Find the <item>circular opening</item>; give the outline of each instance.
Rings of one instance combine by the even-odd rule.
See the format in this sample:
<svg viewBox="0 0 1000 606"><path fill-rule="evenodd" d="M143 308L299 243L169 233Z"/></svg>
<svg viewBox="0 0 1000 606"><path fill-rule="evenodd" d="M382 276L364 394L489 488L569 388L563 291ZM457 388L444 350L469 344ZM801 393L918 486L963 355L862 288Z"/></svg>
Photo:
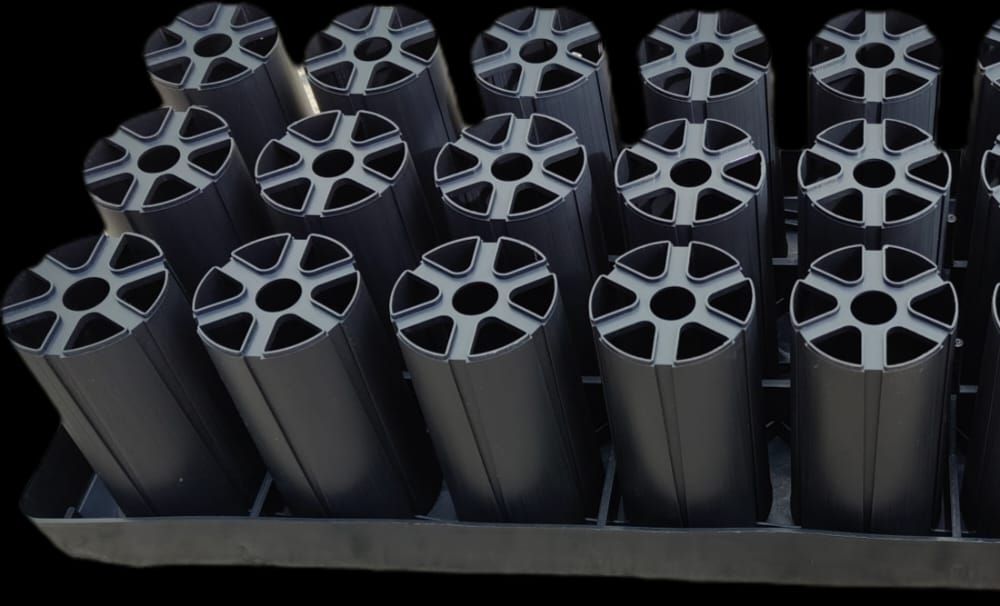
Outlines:
<svg viewBox="0 0 1000 606"><path fill-rule="evenodd" d="M861 322L872 325L878 325L886 323L895 316L897 309L894 299L886 293L875 291L868 291L856 296L852 302L851 307L852 314Z"/></svg>
<svg viewBox="0 0 1000 606"><path fill-rule="evenodd" d="M855 179L860 185L870 188L877 188L887 186L895 177L895 169L887 162L883 160L868 160L862 162L855 167L854 172Z"/></svg>
<svg viewBox="0 0 1000 606"><path fill-rule="evenodd" d="M895 53L888 45L881 43L869 43L859 48L856 53L857 61L862 65L869 68L879 68L884 67L894 61Z"/></svg>
<svg viewBox="0 0 1000 606"><path fill-rule="evenodd" d="M110 289L108 282L101 278L91 277L79 281L70 286L63 295L63 304L67 309L75 311L83 311L91 309L97 306L108 296Z"/></svg>
<svg viewBox="0 0 1000 606"><path fill-rule="evenodd" d="M485 282L474 282L460 288L453 296L452 303L455 310L465 315L479 315L488 311L495 305L498 299L498 293L495 287Z"/></svg>
<svg viewBox="0 0 1000 606"><path fill-rule="evenodd" d="M198 56L205 57L214 57L222 54L228 50L232 44L232 39L226 34L217 33L202 38L194 45L194 51Z"/></svg>
<svg viewBox="0 0 1000 606"><path fill-rule="evenodd" d="M365 61L374 61L382 58L388 54L392 47L391 43L388 39L381 37L375 37L364 40L357 45L354 52L356 58Z"/></svg>
<svg viewBox="0 0 1000 606"><path fill-rule="evenodd" d="M353 166L354 158L352 154L345 150L332 150L319 155L314 161L312 167L315 174L321 177L328 178L336 177L346 172Z"/></svg>
<svg viewBox="0 0 1000 606"><path fill-rule="evenodd" d="M177 163L180 157L180 153L175 147L167 145L161 145L150 149L141 154L137 163L140 170L149 173L159 173L170 169Z"/></svg>
<svg viewBox="0 0 1000 606"><path fill-rule="evenodd" d="M534 39L521 46L520 55L523 60L530 63L541 63L549 60L554 57L557 51L557 46L551 41L544 39Z"/></svg>
<svg viewBox="0 0 1000 606"><path fill-rule="evenodd" d="M695 296L688 290L682 287L668 287L656 292L650 303L650 308L653 314L664 320L678 320L687 316L695 309Z"/></svg>
<svg viewBox="0 0 1000 606"><path fill-rule="evenodd" d="M495 178L505 181L513 181L518 180L526 176L532 170L532 161L527 155L520 153L510 153L501 156L492 162L491 171Z"/></svg>
<svg viewBox="0 0 1000 606"><path fill-rule="evenodd" d="M283 278L271 281L259 290L256 297L256 304L261 310L269 312L278 312L283 311L291 307L300 299L302 292L301 286L294 280Z"/></svg>
<svg viewBox="0 0 1000 606"><path fill-rule="evenodd" d="M712 172L711 168L707 162L697 159L691 159L682 161L674 165L670 172L671 178L676 185L683 187L696 187L704 184L710 179Z"/></svg>
<svg viewBox="0 0 1000 606"><path fill-rule="evenodd" d="M686 54L687 62L691 65L697 67L710 67L716 65L721 62L724 56L724 51L719 45L708 42L697 44L689 48Z"/></svg>

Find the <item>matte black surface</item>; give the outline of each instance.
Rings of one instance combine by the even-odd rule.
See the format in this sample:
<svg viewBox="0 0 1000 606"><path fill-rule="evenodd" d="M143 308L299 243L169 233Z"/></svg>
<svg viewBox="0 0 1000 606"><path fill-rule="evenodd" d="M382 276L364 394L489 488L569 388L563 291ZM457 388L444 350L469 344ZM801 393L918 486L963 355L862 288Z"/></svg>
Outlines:
<svg viewBox="0 0 1000 606"><path fill-rule="evenodd" d="M625 511L628 523L702 527L749 526L767 517L772 502L761 401L759 344L754 319L756 303L753 283L740 272L738 260L718 248L697 242L684 247L660 241L633 249L617 259L613 271L597 280L589 301L601 362L601 371Z"/></svg>
<svg viewBox="0 0 1000 606"><path fill-rule="evenodd" d="M275 22L263 10L249 3L229 4L210 2L193 6L179 13L171 23L158 29L147 39L144 51L146 66L153 84L166 106L181 110L193 105L203 105L222 116L232 128L234 137L244 157L251 163L269 138L280 136L287 124L311 113L309 101L295 67L285 50Z"/></svg>
<svg viewBox="0 0 1000 606"><path fill-rule="evenodd" d="M878 11L853 10L831 19L812 41L809 48L809 133L812 137L832 125L855 118L863 118L871 123L891 119L905 121L931 133L936 133L940 74L943 58L942 49L931 30L918 18L898 10Z"/></svg>
<svg viewBox="0 0 1000 606"><path fill-rule="evenodd" d="M440 474L411 388L403 382L399 356L369 296L349 250L334 240L315 234L299 241L281 233L255 241L232 252L232 261L210 272L200 285L193 304L199 332L283 496L295 515L325 517L410 517L427 512L440 491Z"/></svg>
<svg viewBox="0 0 1000 606"><path fill-rule="evenodd" d="M83 179L93 202L111 235L134 232L148 236L158 243L185 291L190 295L206 271L215 264L224 263L231 250L270 231L270 225L243 158L233 142L228 125L219 115L200 107L179 111L162 108L139 115L124 122L114 134L94 144L84 161Z"/></svg>
<svg viewBox="0 0 1000 606"><path fill-rule="evenodd" d="M54 250L38 265L21 273L8 289L3 301L3 321L7 337L60 413L63 426L112 493L118 506L128 516L215 515L246 515L263 474L259 459L193 328L188 303L165 264L162 253L151 239L128 233L118 237L99 236L76 241Z"/></svg>
<svg viewBox="0 0 1000 606"><path fill-rule="evenodd" d="M493 243L474 237L449 242L425 254L420 265L402 275L394 288L390 309L397 335L459 519L470 521L553 523L578 523L597 512L601 469L595 437L589 421L557 283L542 253L520 241L504 237Z"/></svg>
<svg viewBox="0 0 1000 606"><path fill-rule="evenodd" d="M943 456L947 448L945 430L957 312L955 287L941 279L934 262L911 251L890 246L872 252L859 245L838 249L814 261L807 276L795 284L790 303L794 335L792 388L793 510L803 527L899 534L928 534L935 524L944 480Z"/></svg>

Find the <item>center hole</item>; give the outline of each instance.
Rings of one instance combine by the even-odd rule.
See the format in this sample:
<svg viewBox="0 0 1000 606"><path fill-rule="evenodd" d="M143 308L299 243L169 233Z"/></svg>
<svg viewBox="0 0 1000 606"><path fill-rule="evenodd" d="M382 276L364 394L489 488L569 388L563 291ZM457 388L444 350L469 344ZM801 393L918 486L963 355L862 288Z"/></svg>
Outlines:
<svg viewBox="0 0 1000 606"><path fill-rule="evenodd" d="M682 287L667 287L657 292L653 297L650 303L650 309L654 315L664 320L678 320L687 316L695 309L695 296L688 290Z"/></svg>
<svg viewBox="0 0 1000 606"><path fill-rule="evenodd" d="M895 53L888 45L881 43L869 43L859 48L856 52L856 59L863 66L871 68L879 68L884 67L892 62L895 57Z"/></svg>
<svg viewBox="0 0 1000 606"><path fill-rule="evenodd" d="M683 187L696 187L704 184L710 179L712 172L711 168L707 162L697 159L691 159L679 162L673 166L670 172L671 178L676 185Z"/></svg>
<svg viewBox="0 0 1000 606"><path fill-rule="evenodd" d="M853 172L855 180L861 185L870 188L880 188L892 182L895 177L895 170L892 165L883 160L868 160L862 162L856 166Z"/></svg>
<svg viewBox="0 0 1000 606"><path fill-rule="evenodd" d="M159 173L170 169L177 163L180 157L180 153L175 147L167 145L162 145L151 148L140 155L137 163L140 170L149 173Z"/></svg>
<svg viewBox="0 0 1000 606"><path fill-rule="evenodd" d="M894 317L897 310L897 306L893 298L884 292L874 291L869 291L860 294L854 298L851 304L851 311L855 318L864 323L872 325L878 325L886 323Z"/></svg>
<svg viewBox="0 0 1000 606"><path fill-rule="evenodd" d="M354 52L356 58L365 61L374 61L382 58L388 54L392 47L391 43L388 39L381 37L372 37L364 40L357 45Z"/></svg>
<svg viewBox="0 0 1000 606"><path fill-rule="evenodd" d="M259 290L256 297L256 304L261 310L269 312L280 312L292 307L300 299L302 292L301 286L292 279L283 278L274 280L268 283Z"/></svg>
<svg viewBox="0 0 1000 606"><path fill-rule="evenodd" d="M91 277L79 281L70 286L63 295L63 304L67 309L75 311L86 311L99 305L108 296L110 289L108 282L101 278Z"/></svg>
<svg viewBox="0 0 1000 606"><path fill-rule="evenodd" d="M346 172L353 166L354 158L352 154L345 150L330 150L318 156L314 161L312 167L314 173L320 177L329 178L336 177Z"/></svg>
<svg viewBox="0 0 1000 606"><path fill-rule="evenodd" d="M505 181L515 181L523 178L532 170L532 161L527 155L520 153L510 153L501 156L493 161L491 168L491 172L495 178Z"/></svg>
<svg viewBox="0 0 1000 606"><path fill-rule="evenodd" d="M194 51L198 56L205 57L214 57L224 53L232 46L232 39L226 34L217 33L206 36L200 39L194 46Z"/></svg>
<svg viewBox="0 0 1000 606"><path fill-rule="evenodd" d="M520 57L525 61L529 63L542 63L547 61L554 57L557 51L557 46L549 40L545 39L533 39L522 46L520 52Z"/></svg>
<svg viewBox="0 0 1000 606"><path fill-rule="evenodd" d="M716 65L721 62L724 56L724 51L719 45L708 42L695 44L687 50L686 55L687 62L691 65L697 67L710 67Z"/></svg>
<svg viewBox="0 0 1000 606"><path fill-rule="evenodd" d="M495 305L498 299L498 293L495 287L485 282L474 282L461 287L453 296L452 303L455 310L462 314L472 316L479 315L488 311Z"/></svg>

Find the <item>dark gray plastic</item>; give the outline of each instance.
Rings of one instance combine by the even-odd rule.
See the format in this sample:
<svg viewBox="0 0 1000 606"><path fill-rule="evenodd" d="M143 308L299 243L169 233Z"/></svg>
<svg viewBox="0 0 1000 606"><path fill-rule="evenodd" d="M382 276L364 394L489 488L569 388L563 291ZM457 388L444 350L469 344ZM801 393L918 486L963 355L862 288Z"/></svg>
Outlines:
<svg viewBox="0 0 1000 606"><path fill-rule="evenodd" d="M233 251L231 262L211 270L199 286L193 305L199 334L227 386L280 491L295 515L324 517L411 517L428 512L440 490L440 475L412 390L403 382L399 357L354 265L352 254L341 243L316 233L303 240L279 233L253 242Z"/></svg>
<svg viewBox="0 0 1000 606"><path fill-rule="evenodd" d="M386 310L393 284L401 272L417 264L421 254L434 245L434 234L430 216L409 150L395 123L375 113L360 111L353 115L330 110L290 124L281 140L272 140L260 154L255 167L255 176L263 198L278 229L302 238L311 233L320 233L335 238L356 253L356 262L378 310Z"/></svg>
<svg viewBox="0 0 1000 606"><path fill-rule="evenodd" d="M766 214L768 196L766 159L745 131L728 123L712 119L699 123L676 119L650 127L640 141L620 154L615 169L616 186L624 209L627 243L632 247L665 239L680 247L699 240L717 246L738 258L745 274L753 280L761 300L762 312L759 317L766 352L776 352L773 289L768 218Z"/></svg>
<svg viewBox="0 0 1000 606"><path fill-rule="evenodd" d="M83 174L87 189L110 234L136 232L153 238L163 250L177 278L187 293L191 294L208 268L226 261L231 250L266 233L269 229L267 217L242 156L234 144L227 124L220 116L204 108L193 107L182 112L161 108L135 117L123 123L114 134L97 142L85 157Z"/></svg>
<svg viewBox="0 0 1000 606"><path fill-rule="evenodd" d="M991 26L981 44L972 100L967 145L962 156L962 175L958 191L961 205L958 212L958 233L956 237L956 244L962 252L966 243L966 238L972 229L975 204L978 197L981 161L982 155L994 145L995 138L1000 136L1000 20L996 20Z"/></svg>
<svg viewBox="0 0 1000 606"><path fill-rule="evenodd" d="M963 365L963 378L974 383L980 370L976 361L980 359L989 311L990 294L993 287L1000 279L1000 133L991 151L987 150L981 158L976 200L973 207L969 209L974 214L968 241L969 251L968 269L963 283L962 318L959 329L963 340L963 358L973 362Z"/></svg>
<svg viewBox="0 0 1000 606"><path fill-rule="evenodd" d="M449 242L425 254L419 266L401 276L392 293L391 315L459 520L492 522L577 523L597 513L602 471L593 429L589 424L582 385L573 363L573 352L555 275L548 268L545 256L524 242L504 237L493 243L472 237Z"/></svg>
<svg viewBox="0 0 1000 606"><path fill-rule="evenodd" d="M599 31L586 16L565 8L545 9L525 7L500 16L489 29L479 35L473 43L471 58L481 98L487 115L511 112L522 119L538 112L564 121L575 130L588 153L588 163L594 185L596 203L609 251L619 253L623 251L621 216L615 202L612 164L619 148L608 64Z"/></svg>
<svg viewBox="0 0 1000 606"><path fill-rule="evenodd" d="M55 249L36 266L19 274L8 288L3 301L3 321L7 337L60 413L62 424L127 516L247 515L264 472L257 454L197 336L185 297L172 277L156 244L143 236L127 233L117 237L100 236L79 240Z"/></svg>
<svg viewBox="0 0 1000 606"><path fill-rule="evenodd" d="M942 48L924 22L908 14L892 10L883 12L855 10L832 18L813 39L809 49L809 136L813 137L828 127L855 118L863 118L871 123L891 119L907 122L931 133L936 131L940 72L942 61Z"/></svg>
<svg viewBox="0 0 1000 606"><path fill-rule="evenodd" d="M441 148L435 167L435 177L444 203L449 232L456 237L475 235L491 241L503 235L521 240L539 249L546 257L559 279L576 348L589 373L597 370L585 301L592 283L608 264L596 213L586 151L570 125L539 113L520 119L511 114L499 114L463 130L461 138Z"/></svg>
<svg viewBox="0 0 1000 606"><path fill-rule="evenodd" d="M285 50L274 20L259 8L249 3L229 4L211 2L197 5L183 11L168 25L160 28L148 38L144 51L147 71L164 104L178 110L194 105L205 106L222 116L232 128L235 141L248 162L252 162L269 139L280 136L286 125L312 112L306 91L298 72Z"/></svg>
<svg viewBox="0 0 1000 606"><path fill-rule="evenodd" d="M978 536L1000 538L1000 452L1000 284L997 284L989 301L988 324L985 328L986 340L982 358L981 372L972 426L972 433L966 458L967 462L962 498L963 510L967 521Z"/></svg>
<svg viewBox="0 0 1000 606"><path fill-rule="evenodd" d="M365 5L343 13L334 18L327 28L311 39L305 50L305 68L308 80L321 110L340 110L346 113L367 110L386 116L397 124L413 155L418 175L423 181L426 197L439 209L433 179L433 163L440 147L457 136L461 120L447 68L433 24L420 12L404 5L386 6Z"/></svg>
<svg viewBox="0 0 1000 606"><path fill-rule="evenodd" d="M867 123L861 118L830 127L818 135L813 146L800 155L798 167L798 183L800 194L799 260L801 273L805 273L812 261L832 250L854 244L863 244L871 250L890 245L908 248L940 263L943 258L951 175L950 158L935 145L930 133L896 120L886 120L880 124Z"/></svg>
<svg viewBox="0 0 1000 606"><path fill-rule="evenodd" d="M737 260L719 248L696 241L683 248L663 241L636 248L617 258L613 271L595 282L589 305L600 357L602 377L626 518L630 523L701 527L752 526L756 521L766 519L772 502L760 385L761 369L754 316L756 303L753 282L743 275Z"/></svg>
<svg viewBox="0 0 1000 606"><path fill-rule="evenodd" d="M666 17L640 43L638 56L643 84L647 123L654 124L683 117L692 122L702 122L710 118L728 122L748 132L756 145L768 159L769 192L776 198L766 200L770 242L784 245L783 213L781 203L780 159L773 131L774 120L773 81L770 47L761 30L752 20L734 10L707 12L688 10Z"/></svg>
<svg viewBox="0 0 1000 606"><path fill-rule="evenodd" d="M894 245L871 251L858 244L833 251L814 262L808 275L794 285L790 305L794 333L792 391L792 508L803 527L894 534L928 534L936 522L944 476L943 455L947 446L945 427L957 309L954 287L941 279L932 260Z"/></svg>

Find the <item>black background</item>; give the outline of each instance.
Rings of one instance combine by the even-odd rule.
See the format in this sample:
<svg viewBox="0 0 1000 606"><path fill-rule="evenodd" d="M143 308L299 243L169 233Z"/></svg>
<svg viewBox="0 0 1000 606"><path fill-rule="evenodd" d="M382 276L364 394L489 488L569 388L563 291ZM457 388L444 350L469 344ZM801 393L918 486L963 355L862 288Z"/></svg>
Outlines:
<svg viewBox="0 0 1000 606"><path fill-rule="evenodd" d="M152 2L105 3L20 3L19 11L5 19L8 41L3 68L15 77L5 85L6 113L3 130L6 145L2 229L3 260L0 288L55 246L102 229L82 185L80 174L83 157L94 141L111 133L121 121L160 104L145 72L141 53L146 36L192 2L160 1ZM60 588L93 598L119 592L126 583L144 583L140 596L160 596L179 589L195 600L207 586L227 594L238 589L258 593L277 591L290 598L304 590L303 581L316 582L321 593L301 597L322 600L371 599L378 592L419 585L413 597L421 601L448 594L469 599L494 595L481 590L500 585L542 584L578 588L610 587L626 600L638 586L636 582L586 579L493 578L262 569L163 569L139 571L71 560L60 554L17 512L17 500L56 427L57 415L6 341L2 340L3 407L5 554L18 568L45 575L43 584L32 583L37 592ZM640 39L663 17L686 8L735 8L757 21L771 43L776 79L778 145L785 148L805 147L806 48L810 39L828 18L855 7L885 8L893 5L857 2L681 3L609 1L598 3L566 0L565 4L589 15L601 30L610 64L621 133L627 143L637 139L645 127L635 53ZM938 138L947 149L964 146L977 47L990 23L1000 17L996 1L937 2L899 7L923 19L944 45L944 64ZM408 3L428 15L437 27L466 123L478 122L482 113L467 57L473 38L499 15L524 3L500 1L435 2L412 0ZM259 0L255 2L275 17L292 58L300 63L307 40L337 14L358 3ZM673 598L665 586L642 585L657 592L656 600ZM693 587L670 583L670 591Z"/></svg>

